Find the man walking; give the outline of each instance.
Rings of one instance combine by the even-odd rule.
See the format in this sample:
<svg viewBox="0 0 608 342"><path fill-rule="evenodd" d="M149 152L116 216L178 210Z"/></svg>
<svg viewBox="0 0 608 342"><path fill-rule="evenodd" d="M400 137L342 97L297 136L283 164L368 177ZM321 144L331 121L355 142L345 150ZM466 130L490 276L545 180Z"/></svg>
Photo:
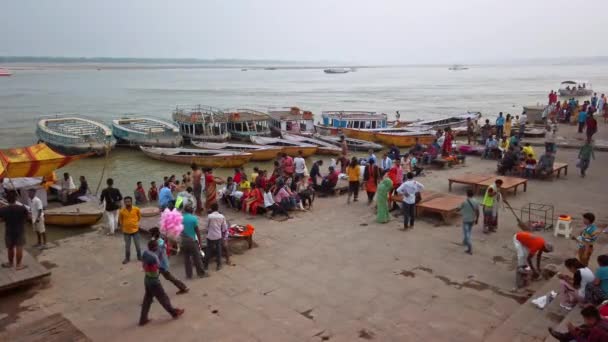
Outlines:
<svg viewBox="0 0 608 342"><path fill-rule="evenodd" d="M122 263L127 264L130 259L131 240L133 240L137 255L137 260L141 260L139 225L141 218L140 209L132 205L132 198L128 196L124 198L124 205L126 206L119 211L118 223L122 230L125 243L125 258Z"/></svg>
<svg viewBox="0 0 608 342"><path fill-rule="evenodd" d="M157 246L153 246L156 248L150 248L149 250L155 253L159 260L159 271L162 276L167 280L174 284L179 290L176 294L179 295L189 292L188 288L183 282L176 278L171 274L169 270L169 266L170 266L167 254L167 246L165 240L161 237L159 228L155 227L149 230L153 241L157 241Z"/></svg>
<svg viewBox="0 0 608 342"><path fill-rule="evenodd" d="M211 256L211 251L214 249L217 263L216 270L221 270L222 240L226 236L228 229L227 220L226 222L225 216L218 212L218 207L217 203L211 204L211 212L208 216L208 223L207 244L205 253L206 257L204 261L204 266L205 270L208 268L209 260Z"/></svg>
<svg viewBox="0 0 608 342"><path fill-rule="evenodd" d="M472 254L472 250L471 235L473 224L478 224L479 212L479 205L473 197L474 193L472 189L467 189L467 198L461 205L459 209L461 214L463 218L463 244L468 248L464 251L469 254Z"/></svg>
<svg viewBox="0 0 608 342"><path fill-rule="evenodd" d="M46 238L44 216L44 211L42 202L36 195L36 189L28 189L28 195L30 199L30 206L32 225L37 237L38 244L33 247L46 248Z"/></svg>
<svg viewBox="0 0 608 342"><path fill-rule="evenodd" d="M5 220L5 244L8 254L8 263L2 263L2 268L12 268L14 264L17 271L20 271L28 266L22 264L23 251L23 247L26 243L24 227L27 219L28 213L27 209L22 205L16 203L17 193L13 190L9 190L6 195L8 205L0 208L0 219Z"/></svg>
<svg viewBox="0 0 608 342"><path fill-rule="evenodd" d="M100 196L100 201L103 202L105 201L105 210L106 218L108 222L109 231L108 235L114 235L115 231L118 221L118 210L120 207L120 202L123 198L119 190L112 187L114 183L112 178L108 178L106 182L107 188L103 190Z"/></svg>
<svg viewBox="0 0 608 342"><path fill-rule="evenodd" d="M172 306L169 298L164 290L160 281L159 274L160 266L159 259L153 251L158 248L157 241L152 239L148 244L148 250L144 251L142 259L143 259L142 265L145 273L144 281L145 289L145 293L142 305L139 325L144 326L150 321L148 317L149 310L154 298L160 303L163 307L173 318L177 319L184 313L184 309L175 308Z"/></svg>
<svg viewBox="0 0 608 342"><path fill-rule="evenodd" d="M579 159L579 166L581 174L581 178L586 176L586 172L590 164L591 158L595 159L594 150L593 152L593 147L590 142L591 141L587 141L581 148L578 155Z"/></svg>
<svg viewBox="0 0 608 342"><path fill-rule="evenodd" d="M425 188L422 184L414 180L414 176L412 172L408 172L406 176L407 181L400 185L397 189L397 193L403 196L403 200L402 207L404 218L404 226L403 230L414 227L415 214L416 198L417 198L416 194L421 192Z"/></svg>

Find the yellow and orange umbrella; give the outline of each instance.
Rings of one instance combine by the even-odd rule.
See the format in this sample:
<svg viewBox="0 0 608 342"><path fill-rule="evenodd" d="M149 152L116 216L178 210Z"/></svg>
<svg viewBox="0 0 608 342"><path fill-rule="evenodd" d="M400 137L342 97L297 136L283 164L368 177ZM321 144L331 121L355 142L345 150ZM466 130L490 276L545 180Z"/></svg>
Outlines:
<svg viewBox="0 0 608 342"><path fill-rule="evenodd" d="M0 150L0 178L35 177L41 177L45 176L75 160L89 156L89 154L73 156L65 156L54 151L45 144L41 143L33 146Z"/></svg>

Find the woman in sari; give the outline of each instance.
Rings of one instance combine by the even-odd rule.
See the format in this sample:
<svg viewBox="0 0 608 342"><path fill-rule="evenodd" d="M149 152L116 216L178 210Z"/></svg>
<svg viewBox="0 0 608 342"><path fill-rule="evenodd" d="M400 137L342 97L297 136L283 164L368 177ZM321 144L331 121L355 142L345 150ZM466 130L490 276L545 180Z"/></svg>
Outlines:
<svg viewBox="0 0 608 342"><path fill-rule="evenodd" d="M386 223L390 221L389 210L389 195L393 188L393 183L389 177L385 177L380 183L377 189L376 195L377 209L377 217L376 221L379 223Z"/></svg>
<svg viewBox="0 0 608 342"><path fill-rule="evenodd" d="M378 181L380 177L379 173L380 173L378 166L376 166L373 159L368 162L365 168L364 172L364 176L363 176L368 199L368 205L372 203L375 194L377 190Z"/></svg>
<svg viewBox="0 0 608 342"><path fill-rule="evenodd" d="M452 150L452 146L453 136L451 129L449 127L445 129L445 140L444 140L442 148L443 156L447 156L451 154Z"/></svg>
<svg viewBox="0 0 608 342"><path fill-rule="evenodd" d="M247 197L243 201L243 211L250 214L255 216L259 207L264 205L264 199L263 194L259 188L258 188L255 183L251 185L251 189Z"/></svg>
<svg viewBox="0 0 608 342"><path fill-rule="evenodd" d="M211 207L212 204L217 203L217 184L223 184L224 182L221 178L215 177L212 173L212 169L208 167L205 171L205 193L206 197L205 208L208 211Z"/></svg>
<svg viewBox="0 0 608 342"><path fill-rule="evenodd" d="M510 137L512 128L512 118L510 114L507 114L504 127L504 137L505 135L508 139ZM501 138L503 137L499 137L499 139Z"/></svg>

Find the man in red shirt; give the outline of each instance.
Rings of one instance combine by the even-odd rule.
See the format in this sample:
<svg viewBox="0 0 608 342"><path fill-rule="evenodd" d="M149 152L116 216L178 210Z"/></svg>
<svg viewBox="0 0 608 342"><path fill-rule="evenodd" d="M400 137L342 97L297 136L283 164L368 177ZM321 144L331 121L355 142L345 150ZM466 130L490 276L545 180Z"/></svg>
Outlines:
<svg viewBox="0 0 608 342"><path fill-rule="evenodd" d="M599 342L608 341L608 321L602 319L598 310L596 307L590 305L581 310L581 314L585 322L584 324L577 327L570 322L567 323L568 333L561 333L556 331L551 328L548 328L550 334L560 341L576 341Z"/></svg>
<svg viewBox="0 0 608 342"><path fill-rule="evenodd" d="M553 252L553 247L551 243L547 242L541 237L526 231L522 231L515 234L513 238L518 261L518 270L527 266L531 268L533 272L533 277L536 278L540 275L540 264L543 251L544 252ZM532 262L532 259L535 254L537 257L535 268Z"/></svg>
<svg viewBox="0 0 608 342"><path fill-rule="evenodd" d="M589 114L588 118L586 120L586 130L587 140L590 144L591 142L592 137L597 131L597 122L593 114Z"/></svg>

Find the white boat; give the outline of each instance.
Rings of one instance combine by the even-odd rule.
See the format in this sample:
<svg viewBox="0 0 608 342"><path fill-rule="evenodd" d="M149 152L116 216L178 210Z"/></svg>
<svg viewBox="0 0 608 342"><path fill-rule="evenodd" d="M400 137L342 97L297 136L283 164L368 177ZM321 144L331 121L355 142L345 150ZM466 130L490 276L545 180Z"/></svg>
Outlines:
<svg viewBox="0 0 608 342"><path fill-rule="evenodd" d="M314 145L318 147L317 152L318 154L335 155L341 155L341 148L331 143L310 137L305 136L286 133L282 133L282 138L286 140L303 143Z"/></svg>
<svg viewBox="0 0 608 342"><path fill-rule="evenodd" d="M39 140L46 143L54 149L65 154L75 154L94 153L100 156L104 154L115 146L116 141L112 135L111 129L103 124L88 118L79 116L56 116L40 118L37 123L36 134Z"/></svg>
<svg viewBox="0 0 608 342"><path fill-rule="evenodd" d="M193 140L212 141L221 142L230 139L230 134L228 130L228 115L221 110L210 106L197 105L190 109L183 107L177 106L172 115L173 120L177 125L180 132L184 139L188 141Z"/></svg>
<svg viewBox="0 0 608 342"><path fill-rule="evenodd" d="M309 111L304 111L297 107L289 107L291 108L277 109L271 109L268 113L271 119L270 122L270 129L274 135L279 136L285 133L295 134L308 136L312 136L315 132L313 114Z"/></svg>
<svg viewBox="0 0 608 342"><path fill-rule="evenodd" d="M356 139L352 138L344 137L346 143L349 150L354 151L368 151L371 149L377 151L384 149L383 145L368 141L364 140ZM316 134L315 137L316 139L327 142L335 146L341 147L341 141L339 136L327 136Z"/></svg>
<svg viewBox="0 0 608 342"><path fill-rule="evenodd" d="M454 65L450 67L447 69L454 71L464 70L468 70L470 68L460 65Z"/></svg>
<svg viewBox="0 0 608 342"><path fill-rule="evenodd" d="M593 94L592 85L589 81L578 81L568 80L562 82L558 91L560 96L589 96Z"/></svg>
<svg viewBox="0 0 608 342"><path fill-rule="evenodd" d="M179 128L175 125L156 118L148 117L126 117L128 118L114 119L112 122L112 131L119 143L134 146L176 147L181 145L183 139L180 134Z"/></svg>
<svg viewBox="0 0 608 342"><path fill-rule="evenodd" d="M387 128L387 115L383 113L379 113L367 111L322 111L322 121L315 125L315 132L322 135L340 135L342 128L367 128L371 129L382 128Z"/></svg>
<svg viewBox="0 0 608 342"><path fill-rule="evenodd" d="M270 116L266 113L250 109L231 109L225 111L227 118L227 129L230 134L231 138L244 141L250 141L250 137L259 136L264 136L268 137L271 136L270 123Z"/></svg>
<svg viewBox="0 0 608 342"><path fill-rule="evenodd" d="M328 74L343 74L347 73L351 71L351 69L347 68L327 68L329 69L324 69L324 72Z"/></svg>
<svg viewBox="0 0 608 342"><path fill-rule="evenodd" d="M467 119L469 118L474 121L478 120L481 116L481 112L467 112L467 113L444 117L438 119L417 121L416 121L404 127L408 128L424 130L434 130L450 128L453 129L460 127L467 127Z"/></svg>

